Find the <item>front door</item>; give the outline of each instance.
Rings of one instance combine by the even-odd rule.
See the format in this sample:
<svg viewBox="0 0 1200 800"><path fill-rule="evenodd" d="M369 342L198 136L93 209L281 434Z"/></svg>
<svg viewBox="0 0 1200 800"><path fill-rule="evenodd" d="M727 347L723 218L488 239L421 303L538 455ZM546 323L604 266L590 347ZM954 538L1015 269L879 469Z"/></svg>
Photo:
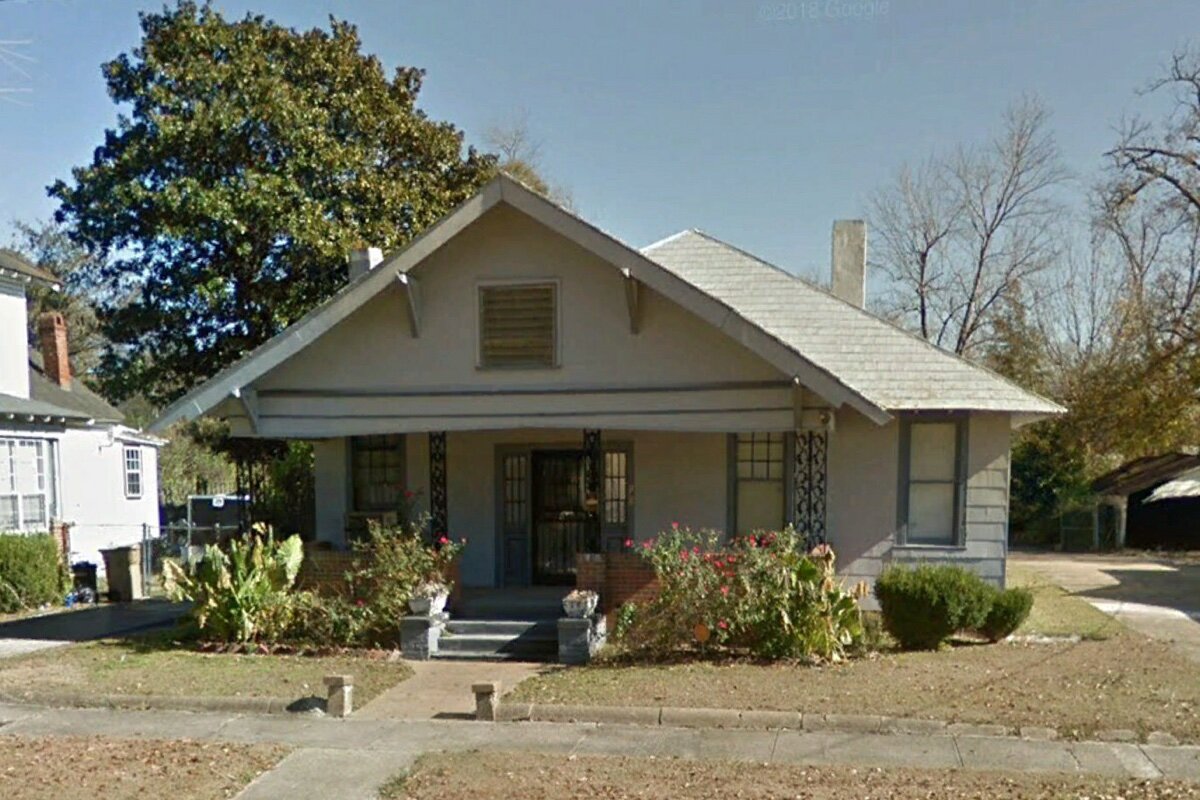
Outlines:
<svg viewBox="0 0 1200 800"><path fill-rule="evenodd" d="M586 456L584 450L555 450L551 451L533 451L532 456L532 578L534 584L574 584L576 568L576 553L600 552L599 505L586 502L586 483L585 478Z"/></svg>

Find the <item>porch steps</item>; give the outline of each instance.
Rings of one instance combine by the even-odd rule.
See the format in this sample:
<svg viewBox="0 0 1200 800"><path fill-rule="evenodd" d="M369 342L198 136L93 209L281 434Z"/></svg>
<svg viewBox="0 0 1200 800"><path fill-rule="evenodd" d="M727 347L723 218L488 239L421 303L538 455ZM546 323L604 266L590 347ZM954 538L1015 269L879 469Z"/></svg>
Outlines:
<svg viewBox="0 0 1200 800"><path fill-rule="evenodd" d="M447 659L554 661L557 656L557 620L544 618L528 620L506 619L463 619L450 618L439 642L439 649L434 658Z"/></svg>

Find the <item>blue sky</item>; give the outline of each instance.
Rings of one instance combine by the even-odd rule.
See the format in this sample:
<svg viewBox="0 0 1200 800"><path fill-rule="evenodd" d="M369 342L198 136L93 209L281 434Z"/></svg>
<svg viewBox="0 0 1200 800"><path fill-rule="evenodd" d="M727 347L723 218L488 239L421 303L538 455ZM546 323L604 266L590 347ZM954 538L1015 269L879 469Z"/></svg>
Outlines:
<svg viewBox="0 0 1200 800"><path fill-rule="evenodd" d="M913 0L797 0L793 2L403 2L399 0L221 0L214 5L233 17L252 9L291 27L324 25L330 13L359 24L365 48L389 65L417 65L429 71L420 103L431 116L456 122L477 143L488 126L523 109L541 146L546 176L570 189L582 215L631 244L642 245L686 227L701 228L795 271L825 275L832 219L862 215L866 198L904 162L922 159L935 149L983 139L996 129L1004 106L1024 92L1039 94L1053 111L1052 124L1068 165L1083 185L1093 180L1122 114L1153 109L1134 94L1192 34L1200 41L1200 3L1194 0L1066 2L917 2ZM30 89L0 104L0 241L7 241L11 220L46 218L54 209L43 188L89 158L116 112L105 94L98 66L138 42L137 10L161 8L162 3L124 0L0 0L0 41L30 41L8 48L27 58L28 78L0 64L0 87Z"/></svg>

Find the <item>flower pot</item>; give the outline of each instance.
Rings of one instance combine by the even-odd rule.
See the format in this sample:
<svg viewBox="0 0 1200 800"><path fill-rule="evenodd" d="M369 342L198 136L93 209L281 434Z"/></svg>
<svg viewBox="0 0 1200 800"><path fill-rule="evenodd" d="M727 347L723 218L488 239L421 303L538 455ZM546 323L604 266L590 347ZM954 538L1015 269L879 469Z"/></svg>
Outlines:
<svg viewBox="0 0 1200 800"><path fill-rule="evenodd" d="M577 596L573 594L565 597L562 603L564 613L570 618L582 619L590 616L594 613L598 603L598 595L591 593Z"/></svg>
<svg viewBox="0 0 1200 800"><path fill-rule="evenodd" d="M421 616L430 616L441 614L444 610L449 596L449 592L441 592L434 596L415 596L410 598L408 602L410 610L414 615Z"/></svg>

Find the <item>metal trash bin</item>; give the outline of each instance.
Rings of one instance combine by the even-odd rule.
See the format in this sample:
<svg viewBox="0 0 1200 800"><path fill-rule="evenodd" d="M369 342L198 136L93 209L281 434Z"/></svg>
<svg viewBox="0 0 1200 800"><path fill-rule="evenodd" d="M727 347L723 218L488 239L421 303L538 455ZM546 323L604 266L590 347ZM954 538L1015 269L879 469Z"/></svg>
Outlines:
<svg viewBox="0 0 1200 800"><path fill-rule="evenodd" d="M92 598L98 600L97 565L91 562L84 561L72 564L73 589L77 593L84 589L90 590Z"/></svg>
<svg viewBox="0 0 1200 800"><path fill-rule="evenodd" d="M141 545L134 545L101 550L104 559L108 586L108 599L113 602L124 602L143 598L141 571Z"/></svg>

